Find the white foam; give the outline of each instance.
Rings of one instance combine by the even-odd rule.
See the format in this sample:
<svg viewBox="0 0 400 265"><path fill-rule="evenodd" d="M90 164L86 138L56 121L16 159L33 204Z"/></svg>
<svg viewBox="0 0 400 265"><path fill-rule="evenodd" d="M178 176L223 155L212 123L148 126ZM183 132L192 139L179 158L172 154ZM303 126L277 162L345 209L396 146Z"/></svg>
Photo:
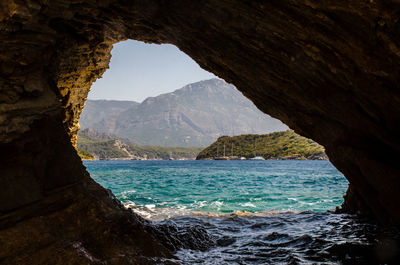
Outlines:
<svg viewBox="0 0 400 265"><path fill-rule="evenodd" d="M128 208L132 207L136 205L135 203L131 201L128 201L124 203L124 205L127 209Z"/></svg>
<svg viewBox="0 0 400 265"><path fill-rule="evenodd" d="M256 208L256 206L250 202L245 203L239 205L242 205L240 206L247 207L251 207Z"/></svg>
<svg viewBox="0 0 400 265"><path fill-rule="evenodd" d="M146 208L150 210L152 210L157 206L154 204L148 204L144 206L146 207Z"/></svg>
<svg viewBox="0 0 400 265"><path fill-rule="evenodd" d="M127 194L136 193L136 190L133 189L131 190L124 191L120 194L123 196L125 196Z"/></svg>
<svg viewBox="0 0 400 265"><path fill-rule="evenodd" d="M190 209L186 209L186 206L176 208L170 207L159 207L153 204L143 205L136 205L132 202L126 202L124 204L126 208L130 208L132 210L136 213L147 219L155 221L160 221L171 218L191 216L192 217L215 218L225 218L234 216L249 217L257 217L278 215L284 213L298 213L302 211L284 210L272 210L256 212L242 211L237 211L230 213L211 212L194 210ZM222 206L224 202L216 201L211 204ZM252 207L248 205L247 207ZM248 203L244 203L244 205Z"/></svg>
<svg viewBox="0 0 400 265"><path fill-rule="evenodd" d="M221 206L223 205L223 202L219 201L216 201L211 204L213 204L220 207Z"/></svg>
<svg viewBox="0 0 400 265"><path fill-rule="evenodd" d="M208 205L208 202L206 201L196 201L190 206L194 206L194 208L200 208L204 207Z"/></svg>
<svg viewBox="0 0 400 265"><path fill-rule="evenodd" d="M221 207L223 204L223 202L221 201L214 201L216 202L212 202L211 205L215 205L217 207L217 211L220 211Z"/></svg>

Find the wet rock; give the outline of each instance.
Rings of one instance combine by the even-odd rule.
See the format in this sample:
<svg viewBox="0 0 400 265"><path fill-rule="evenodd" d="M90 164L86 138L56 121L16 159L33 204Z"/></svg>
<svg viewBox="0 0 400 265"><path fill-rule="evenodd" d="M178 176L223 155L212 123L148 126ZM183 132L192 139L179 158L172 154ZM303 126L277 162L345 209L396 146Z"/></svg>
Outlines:
<svg viewBox="0 0 400 265"><path fill-rule="evenodd" d="M178 225L171 220L167 220L158 224L154 226L151 232L159 239L161 243L171 250L174 251L181 249L181 248L204 251L216 245L216 239L208 233L206 229L202 225L196 224L182 225Z"/></svg>
<svg viewBox="0 0 400 265"><path fill-rule="evenodd" d="M223 247L228 246L232 244L236 241L235 238L226 236L222 236L224 237L219 238L216 242L218 246L222 246Z"/></svg>

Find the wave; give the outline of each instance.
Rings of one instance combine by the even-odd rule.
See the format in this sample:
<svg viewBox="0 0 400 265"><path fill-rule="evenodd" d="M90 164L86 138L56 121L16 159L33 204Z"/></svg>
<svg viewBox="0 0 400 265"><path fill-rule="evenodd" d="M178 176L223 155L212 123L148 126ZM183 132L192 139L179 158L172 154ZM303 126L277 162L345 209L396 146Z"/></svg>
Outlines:
<svg viewBox="0 0 400 265"><path fill-rule="evenodd" d="M352 215L327 212L299 211L264 211L258 212L238 211L230 213L202 212L189 209L176 209L164 207L149 207L153 212L152 219L163 212L168 213L175 218L153 222L160 231L168 231L167 242L173 242L174 249L177 260L172 260L179 264L379 264L383 263L394 264L400 264L398 251L400 244L398 230L383 230L375 223ZM375 241L385 233L382 243ZM138 208L149 209L145 205Z"/></svg>
<svg viewBox="0 0 400 265"><path fill-rule="evenodd" d="M272 210L258 211L254 212L246 210L238 210L227 213L221 212L202 211L193 209L189 209L185 206L180 206L176 208L172 207L156 207L156 204L137 205L133 202L129 201L124 203L124 207L131 209L132 211L149 220L156 221L162 221L166 219L181 217L225 218L237 216L248 217L262 217L271 216L288 213L299 213L304 211L288 209L286 210ZM243 206L252 208L255 207L251 202L240 204ZM217 205L222 205L222 202L212 202Z"/></svg>

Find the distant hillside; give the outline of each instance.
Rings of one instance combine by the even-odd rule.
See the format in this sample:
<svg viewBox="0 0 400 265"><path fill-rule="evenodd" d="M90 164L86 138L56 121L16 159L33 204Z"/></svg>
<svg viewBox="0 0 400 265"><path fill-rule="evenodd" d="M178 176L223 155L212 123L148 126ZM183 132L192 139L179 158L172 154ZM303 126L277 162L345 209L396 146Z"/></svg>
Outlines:
<svg viewBox="0 0 400 265"><path fill-rule="evenodd" d="M79 132L78 135L77 150L82 159L94 159L89 157L92 153L96 159L136 159L140 160L155 159L161 159L165 160L172 159L195 159L198 154L204 147L176 147L154 146L139 146L126 139L120 139L112 135L104 133L100 133L92 129L86 129Z"/></svg>
<svg viewBox="0 0 400 265"><path fill-rule="evenodd" d="M200 152L196 159L208 159L223 155L224 146L225 144L225 152L226 156L232 156L232 146L233 148L233 156L251 158L255 156L255 151L257 156L262 156L266 159L280 158L283 159L327 159L323 147L312 140L308 139L297 134L290 130L278 132L262 135L243 135L231 137L227 136L221 136L218 140L208 147Z"/></svg>
<svg viewBox="0 0 400 265"><path fill-rule="evenodd" d="M85 130L78 133L77 147L93 155L98 159L128 158L131 156L127 150L128 145L122 142L118 139L110 136L108 137L104 134L95 133L95 135L101 136L98 138L93 135L94 130Z"/></svg>
<svg viewBox="0 0 400 265"><path fill-rule="evenodd" d="M117 136L110 133L99 132L91 128L87 128L85 129L81 129L78 133L78 137L81 136L93 139L97 141L100 140L113 140L118 139L130 144L132 144L134 143L130 140L125 138L121 138Z"/></svg>
<svg viewBox="0 0 400 265"><path fill-rule="evenodd" d="M274 119L258 110L251 101L244 97L234 86L230 85L219 79L211 79L188 85L171 93L163 94L156 97L147 98L142 104L134 104L126 109L121 107L119 113L113 112L109 115L105 112L92 120L88 121L90 117L96 116L96 112L92 108L101 109L101 101L94 103L89 100L83 111L80 123L82 129L90 127L100 132L109 133L130 139L138 144L145 145L180 146L206 146L210 144L222 135L232 135L256 133L260 134L276 131L287 130L286 126L278 120Z"/></svg>
<svg viewBox="0 0 400 265"><path fill-rule="evenodd" d="M77 147L76 149L78 154L81 158L83 160L93 160L96 158L93 155L89 153L84 150L81 150L83 149Z"/></svg>
<svg viewBox="0 0 400 265"><path fill-rule="evenodd" d="M107 128L112 128L116 125L114 123L117 115L122 112L132 107L139 105L139 102L128 101L104 100L87 100L85 104L84 110L81 115L80 120L80 125L82 129L89 128L93 128L93 125L99 122L103 122ZM108 129L102 132L110 132Z"/></svg>

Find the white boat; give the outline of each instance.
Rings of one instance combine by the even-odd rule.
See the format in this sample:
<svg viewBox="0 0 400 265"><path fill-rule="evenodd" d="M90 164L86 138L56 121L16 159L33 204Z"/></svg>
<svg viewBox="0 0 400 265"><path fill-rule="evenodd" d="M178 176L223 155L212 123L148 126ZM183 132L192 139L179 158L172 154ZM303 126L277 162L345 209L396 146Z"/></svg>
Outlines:
<svg viewBox="0 0 400 265"><path fill-rule="evenodd" d="M256 156L254 157L249 159L252 160L265 160L264 157L260 156Z"/></svg>
<svg viewBox="0 0 400 265"><path fill-rule="evenodd" d="M254 157L249 159L252 160L265 160L264 157L260 156L257 156L256 153L256 138L254 138Z"/></svg>

